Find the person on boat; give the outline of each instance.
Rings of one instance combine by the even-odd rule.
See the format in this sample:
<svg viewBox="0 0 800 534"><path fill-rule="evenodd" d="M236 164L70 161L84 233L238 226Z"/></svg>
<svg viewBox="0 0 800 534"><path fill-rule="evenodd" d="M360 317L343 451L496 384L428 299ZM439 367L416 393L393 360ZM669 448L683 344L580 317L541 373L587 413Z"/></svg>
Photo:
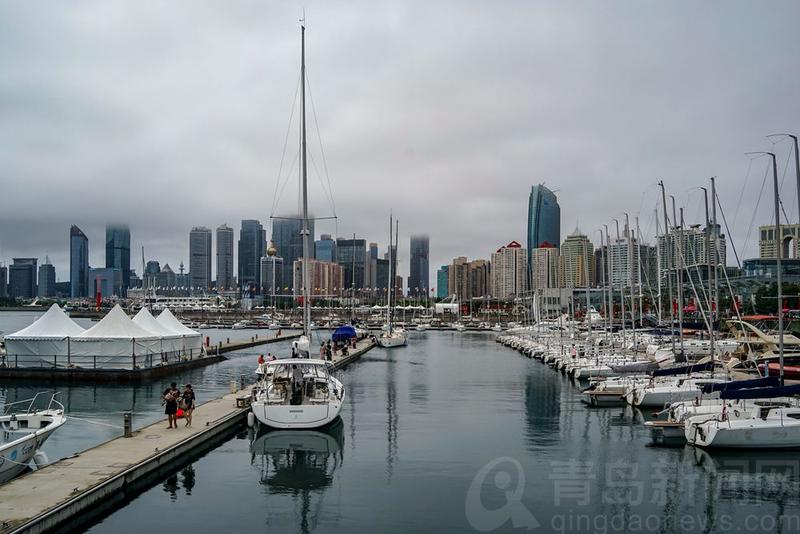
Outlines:
<svg viewBox="0 0 800 534"><path fill-rule="evenodd" d="M270 353L268 353L268 361L274 361L276 360L276 356L275 356Z"/></svg>
<svg viewBox="0 0 800 534"><path fill-rule="evenodd" d="M325 347L325 359L329 361L332 361L332 354L331 343L332 342L328 341Z"/></svg>
<svg viewBox="0 0 800 534"><path fill-rule="evenodd" d="M577 350L574 344L572 344L570 351L571 358L574 359L576 358L577 354Z"/></svg>
<svg viewBox="0 0 800 534"><path fill-rule="evenodd" d="M172 382L169 388L166 389L163 394L163 403L165 406L165 413L168 417L168 422L169 424L168 429L177 428L177 418L178 400L180 396L180 392L177 388L177 382Z"/></svg>
<svg viewBox="0 0 800 534"><path fill-rule="evenodd" d="M304 379L302 369L298 368L297 364L292 364L292 380L293 396L295 396L302 391Z"/></svg>
<svg viewBox="0 0 800 534"><path fill-rule="evenodd" d="M260 354L258 359L258 363L259 365L263 365L265 362L264 355L262 354Z"/></svg>
<svg viewBox="0 0 800 534"><path fill-rule="evenodd" d="M185 423L185 427L192 427L192 415L195 408L196 398L195 394L192 388L191 384L186 384L182 397L181 406L184 412Z"/></svg>
<svg viewBox="0 0 800 534"><path fill-rule="evenodd" d="M326 350L325 346L326 347L324 340L323 342L321 342L319 354L320 354L320 359L325 359Z"/></svg>

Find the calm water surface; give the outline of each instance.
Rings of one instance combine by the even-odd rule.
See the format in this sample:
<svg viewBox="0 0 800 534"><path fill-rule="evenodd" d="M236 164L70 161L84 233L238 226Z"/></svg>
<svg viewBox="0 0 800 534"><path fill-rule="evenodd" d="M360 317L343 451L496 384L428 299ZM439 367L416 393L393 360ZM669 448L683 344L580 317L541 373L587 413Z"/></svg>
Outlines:
<svg viewBox="0 0 800 534"><path fill-rule="evenodd" d="M535 527L538 532L796 532L800 530L800 467L797 453L709 454L689 448L650 448L643 413L629 409L590 410L580 403L579 389L547 367L495 343L493 334L413 332L409 347L390 351L375 348L340 374L349 391L341 422L324 432L241 433L172 474L93 527L92 532L126 533L187 528L195 532L513 532ZM145 386L61 387L72 414L117 423L119 410L134 406L139 424L159 419L161 383ZM201 399L225 393L230 380L252 371L255 352L180 377L198 384ZM119 430L73 420L47 443L51 458L117 434ZM6 395L17 395L20 388L5 388Z"/></svg>

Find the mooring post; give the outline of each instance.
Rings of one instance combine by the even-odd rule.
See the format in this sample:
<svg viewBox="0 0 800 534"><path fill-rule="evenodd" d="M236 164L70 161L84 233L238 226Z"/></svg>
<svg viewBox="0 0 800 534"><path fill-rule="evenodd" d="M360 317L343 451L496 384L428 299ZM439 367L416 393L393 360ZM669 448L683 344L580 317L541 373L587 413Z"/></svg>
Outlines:
<svg viewBox="0 0 800 534"><path fill-rule="evenodd" d="M123 415L123 420L124 438L128 438L132 437L132 413L126 411Z"/></svg>

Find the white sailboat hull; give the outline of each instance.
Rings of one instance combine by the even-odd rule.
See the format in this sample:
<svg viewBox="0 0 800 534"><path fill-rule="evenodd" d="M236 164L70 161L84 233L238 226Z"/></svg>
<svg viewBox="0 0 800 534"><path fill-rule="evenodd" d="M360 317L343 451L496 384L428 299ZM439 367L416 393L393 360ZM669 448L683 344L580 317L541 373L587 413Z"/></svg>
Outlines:
<svg viewBox="0 0 800 534"><path fill-rule="evenodd" d="M251 407L255 417L260 423L272 428L281 429L310 429L322 427L332 422L339 416L346 395L343 391L341 400L332 401L324 404L316 405L271 405L267 402L260 400L253 403Z"/></svg>
<svg viewBox="0 0 800 534"><path fill-rule="evenodd" d="M392 332L392 334L385 333L378 337L377 340L378 345L384 348L391 348L405 346L407 345L407 335L404 333L396 332Z"/></svg>

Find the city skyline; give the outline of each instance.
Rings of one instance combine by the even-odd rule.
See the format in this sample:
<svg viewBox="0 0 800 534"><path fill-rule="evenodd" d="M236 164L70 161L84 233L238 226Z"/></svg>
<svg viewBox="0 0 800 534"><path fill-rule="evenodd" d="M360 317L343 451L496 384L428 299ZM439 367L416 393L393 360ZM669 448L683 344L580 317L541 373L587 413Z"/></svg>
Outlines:
<svg viewBox="0 0 800 534"><path fill-rule="evenodd" d="M800 122L800 108L793 106L800 75L784 51L796 49L800 39L792 23L800 13L797 2L775 2L775 10L736 0L723 9L680 2L653 6L632 2L585 6L560 2L510 3L502 11L488 5L382 5L368 22L362 6L306 5L309 79L325 155L325 172L315 134L311 140L310 209L320 217L338 215L338 221L318 221L317 232L379 241L381 222L393 208L404 236L427 232L432 241L429 275L456 256L485 257L500 241L525 243L526 191L540 182L558 192L563 228L581 227L593 239L595 229L626 212L640 216L644 240L653 243L652 209L659 205L656 183L662 178L693 224L701 221L699 185L714 175L732 230L725 232L744 258L758 256L754 226L770 223L770 210L757 200L766 159L750 162L743 152L768 148L776 151L782 175L791 144L764 136L795 129ZM64 229L75 223L88 235L91 266L102 267L102 230L107 220L125 220L132 228L132 264L140 271L140 251L174 267L189 260L187 233L196 224L213 228L224 222L237 229L241 219L258 219L268 228L271 214L296 211L294 185L280 188L281 155L297 72L295 54L298 7L290 5L254 7L231 1L223 18L176 5L162 8L188 23L167 31L140 5L106 6L104 25L88 28L81 22L90 9L53 3L44 22L36 7L18 3L0 5L0 20L26 31L6 31L5 40L14 53L0 56L9 89L3 98L14 111L0 126L5 204L0 216L0 261L49 254L59 280L66 280L69 249L63 245ZM798 219L790 170L783 192L789 221ZM151 191L145 211L138 202L120 202L120 192ZM229 198L201 185L221 182L231 191ZM408 275L408 249L400 246L400 273ZM203 28L213 28L220 42L201 39ZM97 44L108 38L115 44L99 55ZM740 39L745 22L751 39ZM213 71L216 84L204 83ZM141 34L155 36L143 45ZM195 42L189 51L180 42Z"/></svg>

